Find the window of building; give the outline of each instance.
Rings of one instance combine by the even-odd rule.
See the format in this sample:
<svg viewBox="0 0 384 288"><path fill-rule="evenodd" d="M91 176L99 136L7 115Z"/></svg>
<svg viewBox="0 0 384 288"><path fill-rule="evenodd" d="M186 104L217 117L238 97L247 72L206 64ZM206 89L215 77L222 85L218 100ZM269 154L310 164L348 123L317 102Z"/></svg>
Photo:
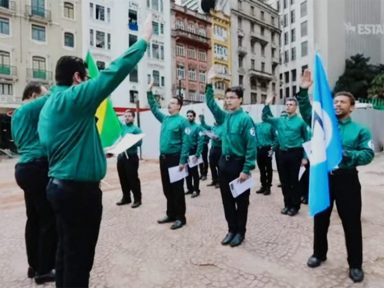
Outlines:
<svg viewBox="0 0 384 288"><path fill-rule="evenodd" d="M185 79L185 70L184 65L180 64L178 64L177 67L177 78L180 79Z"/></svg>
<svg viewBox="0 0 384 288"><path fill-rule="evenodd" d="M194 81L198 80L197 79L196 71L195 69L191 69L191 67L188 71L189 80Z"/></svg>
<svg viewBox="0 0 384 288"><path fill-rule="evenodd" d="M255 27L254 23L251 23L251 31L252 33L255 32Z"/></svg>
<svg viewBox="0 0 384 288"><path fill-rule="evenodd" d="M288 14L284 14L283 19L283 26L286 27L287 27L288 23Z"/></svg>
<svg viewBox="0 0 384 288"><path fill-rule="evenodd" d="M293 5L294 5L294 0L290 0L290 4Z"/></svg>
<svg viewBox="0 0 384 288"><path fill-rule="evenodd" d="M238 46L241 47L242 47L242 43L243 37L242 36L238 36Z"/></svg>
<svg viewBox="0 0 384 288"><path fill-rule="evenodd" d="M152 58L157 59L159 60L160 58L160 49L158 44L152 43Z"/></svg>
<svg viewBox="0 0 384 288"><path fill-rule="evenodd" d="M201 49L198 53L198 57L199 61L206 62L207 60L207 53L205 51L201 51Z"/></svg>
<svg viewBox="0 0 384 288"><path fill-rule="evenodd" d="M106 69L105 68L105 62L101 61L96 61L96 65L99 71Z"/></svg>
<svg viewBox="0 0 384 288"><path fill-rule="evenodd" d="M305 1L301 3L300 6L300 16L303 17L307 16L307 1Z"/></svg>
<svg viewBox="0 0 384 288"><path fill-rule="evenodd" d="M159 86L160 84L160 72L156 70L153 70L152 73L152 75L154 83L155 86Z"/></svg>
<svg viewBox="0 0 384 288"><path fill-rule="evenodd" d="M96 31L96 47L99 48L103 48L107 47L105 45L105 32L100 31Z"/></svg>
<svg viewBox="0 0 384 288"><path fill-rule="evenodd" d="M283 0L283 9L286 9L287 7L287 0Z"/></svg>
<svg viewBox="0 0 384 288"><path fill-rule="evenodd" d="M287 87L285 89L286 94L285 97L288 98L290 97L290 89L291 88Z"/></svg>
<svg viewBox="0 0 384 288"><path fill-rule="evenodd" d="M188 48L187 51L187 57L192 59L196 59L196 50L193 48Z"/></svg>
<svg viewBox="0 0 384 288"><path fill-rule="evenodd" d="M205 83L206 81L206 75L205 71L200 71L199 74L199 79L201 83Z"/></svg>
<svg viewBox="0 0 384 288"><path fill-rule="evenodd" d="M179 29L184 30L184 21L180 19L177 19L176 22L175 27L176 25L176 29Z"/></svg>
<svg viewBox="0 0 384 288"><path fill-rule="evenodd" d="M251 90L256 90L257 88L257 82L256 77L252 77L251 76L250 81Z"/></svg>
<svg viewBox="0 0 384 288"><path fill-rule="evenodd" d="M289 40L288 33L289 32L285 32L284 35L284 45L288 45L289 41L288 38Z"/></svg>
<svg viewBox="0 0 384 288"><path fill-rule="evenodd" d="M164 24L162 23L160 23L160 34L164 34Z"/></svg>
<svg viewBox="0 0 384 288"><path fill-rule="evenodd" d="M0 95L9 95L9 96L13 95L13 86L12 84L4 83L0 83Z"/></svg>
<svg viewBox="0 0 384 288"><path fill-rule="evenodd" d="M184 57L185 55L184 46L180 45L176 45L176 56L180 56Z"/></svg>
<svg viewBox="0 0 384 288"><path fill-rule="evenodd" d="M96 20L105 21L105 7L101 5L96 4L95 7L96 12L95 13L95 18Z"/></svg>
<svg viewBox="0 0 384 288"><path fill-rule="evenodd" d="M285 71L287 72L284 72L284 83L287 84L289 83L289 71Z"/></svg>
<svg viewBox="0 0 384 288"><path fill-rule="evenodd" d="M0 18L0 34L2 34L9 35L10 33L10 28L9 30L10 23L9 19L1 17Z"/></svg>
<svg viewBox="0 0 384 288"><path fill-rule="evenodd" d="M90 18L93 19L94 17L94 4L92 3L89 4Z"/></svg>
<svg viewBox="0 0 384 288"><path fill-rule="evenodd" d="M137 11L130 9L129 10L128 15L129 23L128 25L130 30L133 31L138 31L138 26L137 15Z"/></svg>
<svg viewBox="0 0 384 288"><path fill-rule="evenodd" d="M307 36L308 33L307 28L308 25L306 24L308 24L307 21L305 21L301 23L301 37Z"/></svg>
<svg viewBox="0 0 384 288"><path fill-rule="evenodd" d="M265 46L261 46L261 56L264 57L265 57Z"/></svg>
<svg viewBox="0 0 384 288"><path fill-rule="evenodd" d="M73 48L75 43L73 42L75 41L74 38L74 34L69 32L65 32L64 35L64 46Z"/></svg>
<svg viewBox="0 0 384 288"><path fill-rule="evenodd" d="M265 72L265 62L261 62L261 71L264 72Z"/></svg>
<svg viewBox="0 0 384 288"><path fill-rule="evenodd" d="M294 27L292 30L291 28L291 43L295 42L296 40L296 35Z"/></svg>
<svg viewBox="0 0 384 288"><path fill-rule="evenodd" d="M264 36L265 32L265 28L264 27L260 27L260 32L261 36Z"/></svg>
<svg viewBox="0 0 384 288"><path fill-rule="evenodd" d="M244 75L243 77L243 75L239 75L239 85L242 86L243 86Z"/></svg>
<svg viewBox="0 0 384 288"><path fill-rule="evenodd" d="M241 30L242 26L242 19L239 15L238 20L238 26Z"/></svg>
<svg viewBox="0 0 384 288"><path fill-rule="evenodd" d="M308 55L308 41L305 41L301 43L301 56L303 57Z"/></svg>
<svg viewBox="0 0 384 288"><path fill-rule="evenodd" d="M252 92L251 95L251 104L256 104L257 102L257 93Z"/></svg>
<svg viewBox="0 0 384 288"><path fill-rule="evenodd" d="M129 47L133 45L135 42L136 44L137 38L137 36L135 35L129 34Z"/></svg>
<svg viewBox="0 0 384 288"><path fill-rule="evenodd" d="M252 41L251 44L251 51L254 55L255 51L255 42Z"/></svg>
<svg viewBox="0 0 384 288"><path fill-rule="evenodd" d="M130 104L131 103L135 103L136 97L137 99L138 92L134 90L130 90L129 93Z"/></svg>
<svg viewBox="0 0 384 288"><path fill-rule="evenodd" d="M254 11L254 7L253 6L249 7L251 8L251 15L255 15Z"/></svg>
<svg viewBox="0 0 384 288"><path fill-rule="evenodd" d="M163 0L152 0L151 3L151 8L154 10L161 12L163 11ZM147 1L147 5L149 8L149 1Z"/></svg>
<svg viewBox="0 0 384 288"><path fill-rule="evenodd" d="M46 28L43 26L32 24L32 38L33 40L45 42L46 40Z"/></svg>
<svg viewBox="0 0 384 288"><path fill-rule="evenodd" d="M261 95L261 103L264 104L265 104L267 96L268 95L262 94Z"/></svg>
<svg viewBox="0 0 384 288"><path fill-rule="evenodd" d="M46 63L46 59L42 57L38 56L33 56L32 59L32 74L33 78L41 79L45 79L47 78Z"/></svg>
<svg viewBox="0 0 384 288"><path fill-rule="evenodd" d="M293 85L292 88L292 96L295 96L297 92L297 88L296 85Z"/></svg>
<svg viewBox="0 0 384 288"><path fill-rule="evenodd" d="M110 50L111 48L111 35L109 32L107 35L107 49Z"/></svg>
<svg viewBox="0 0 384 288"><path fill-rule="evenodd" d="M290 22L292 25L295 21L295 10L291 10L290 15Z"/></svg>
<svg viewBox="0 0 384 288"><path fill-rule="evenodd" d="M72 3L68 2L64 2L64 17L72 19L74 19L74 5Z"/></svg>
<svg viewBox="0 0 384 288"><path fill-rule="evenodd" d="M11 74L10 59L10 53L6 51L0 51L0 74L10 75Z"/></svg>
<svg viewBox="0 0 384 288"><path fill-rule="evenodd" d="M296 73L296 69L292 69L294 70L291 70L291 81L294 82L295 82L297 77Z"/></svg>
<svg viewBox="0 0 384 288"><path fill-rule="evenodd" d="M275 58L276 52L276 48L272 48L271 50L271 54L272 58Z"/></svg>
<svg viewBox="0 0 384 288"><path fill-rule="evenodd" d="M291 60L294 61L296 60L296 47L292 47L291 50Z"/></svg>
<svg viewBox="0 0 384 288"><path fill-rule="evenodd" d="M40 16L41 17L45 17L45 0L31 0L31 11L32 15Z"/></svg>
<svg viewBox="0 0 384 288"><path fill-rule="evenodd" d="M275 23L275 17L271 16L271 23L274 27Z"/></svg>
<svg viewBox="0 0 384 288"><path fill-rule="evenodd" d="M280 99L284 98L283 97L283 89L280 89L279 93L280 95Z"/></svg>
<svg viewBox="0 0 384 288"><path fill-rule="evenodd" d="M264 21L265 19L265 13L266 12L262 11L260 13L261 20Z"/></svg>
<svg viewBox="0 0 384 288"><path fill-rule="evenodd" d="M90 42L89 43L92 48L94 45L94 30L92 29L90 29L89 38L90 36Z"/></svg>
<svg viewBox="0 0 384 288"><path fill-rule="evenodd" d="M107 11L107 22L110 23L111 15L111 10L108 6Z"/></svg>
<svg viewBox="0 0 384 288"><path fill-rule="evenodd" d="M255 70L255 60L253 59L251 59L251 69Z"/></svg>
<svg viewBox="0 0 384 288"><path fill-rule="evenodd" d="M239 55L238 57L238 61L239 63L238 64L241 69L243 66L243 56Z"/></svg>
<svg viewBox="0 0 384 288"><path fill-rule="evenodd" d="M0 0L0 7L3 7L9 9L9 0Z"/></svg>
<svg viewBox="0 0 384 288"><path fill-rule="evenodd" d="M156 35L160 35L160 30L159 23L154 21L152 23L153 34Z"/></svg>

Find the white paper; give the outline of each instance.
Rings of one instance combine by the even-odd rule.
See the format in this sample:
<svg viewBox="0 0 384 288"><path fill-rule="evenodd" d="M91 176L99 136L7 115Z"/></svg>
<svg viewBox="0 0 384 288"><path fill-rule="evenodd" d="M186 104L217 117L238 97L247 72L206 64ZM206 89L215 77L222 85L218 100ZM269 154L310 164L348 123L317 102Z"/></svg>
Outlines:
<svg viewBox="0 0 384 288"><path fill-rule="evenodd" d="M311 152L312 154L311 147L311 141L308 141L302 144L302 145L306 154L308 157L308 158L310 162Z"/></svg>
<svg viewBox="0 0 384 288"><path fill-rule="evenodd" d="M255 184L255 182L251 175L248 179L242 182L239 181L239 178L236 179L229 183L229 186L232 194L235 199L237 197L247 190L252 188Z"/></svg>
<svg viewBox="0 0 384 288"><path fill-rule="evenodd" d="M173 183L181 180L188 176L188 169L186 169L186 167L181 171L179 170L179 166L176 166L168 168L170 183Z"/></svg>
<svg viewBox="0 0 384 288"><path fill-rule="evenodd" d="M300 181L302 177L306 170L305 166L301 165L303 166L300 166L300 168L298 176L298 180Z"/></svg>
<svg viewBox="0 0 384 288"><path fill-rule="evenodd" d="M196 160L198 161L193 161L197 158L193 155L191 155L190 157L189 155L188 161L188 165L191 169L192 168L196 166L201 163L203 163L203 161L202 157L200 157Z"/></svg>
<svg viewBox="0 0 384 288"><path fill-rule="evenodd" d="M126 150L134 145L142 139L146 135L142 133L140 134L132 134L128 133L114 144L113 146L105 149L105 153L108 154L117 155L121 153L126 151Z"/></svg>

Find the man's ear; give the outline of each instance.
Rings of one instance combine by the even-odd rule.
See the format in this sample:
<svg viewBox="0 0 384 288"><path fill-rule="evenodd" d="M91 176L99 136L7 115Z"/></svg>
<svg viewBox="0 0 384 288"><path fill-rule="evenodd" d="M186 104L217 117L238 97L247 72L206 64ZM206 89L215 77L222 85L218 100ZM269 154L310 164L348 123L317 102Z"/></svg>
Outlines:
<svg viewBox="0 0 384 288"><path fill-rule="evenodd" d="M78 84L84 81L83 80L81 77L79 72L75 72L73 76L73 84Z"/></svg>

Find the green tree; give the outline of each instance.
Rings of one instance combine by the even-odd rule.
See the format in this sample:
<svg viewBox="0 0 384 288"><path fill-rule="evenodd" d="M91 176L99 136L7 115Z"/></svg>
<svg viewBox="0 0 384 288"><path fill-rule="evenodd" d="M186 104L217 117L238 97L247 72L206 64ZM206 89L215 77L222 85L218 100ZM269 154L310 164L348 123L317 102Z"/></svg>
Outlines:
<svg viewBox="0 0 384 288"><path fill-rule="evenodd" d="M371 98L375 98L384 99L384 73L378 75L374 78L368 91L368 97Z"/></svg>

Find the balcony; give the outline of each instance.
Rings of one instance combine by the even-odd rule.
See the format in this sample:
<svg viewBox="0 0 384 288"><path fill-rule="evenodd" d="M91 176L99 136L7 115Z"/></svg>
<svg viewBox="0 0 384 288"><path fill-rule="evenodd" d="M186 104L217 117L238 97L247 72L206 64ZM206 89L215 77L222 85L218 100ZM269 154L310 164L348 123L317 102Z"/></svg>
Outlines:
<svg viewBox="0 0 384 288"><path fill-rule="evenodd" d="M13 66L5 65L0 65L0 78L8 80L16 80L17 76L17 67Z"/></svg>
<svg viewBox="0 0 384 288"><path fill-rule="evenodd" d="M210 40L209 38L180 28L177 28L172 31L172 37L178 38L192 44L195 44L208 48L210 47Z"/></svg>
<svg viewBox="0 0 384 288"><path fill-rule="evenodd" d="M265 79L263 80L271 81L273 79L273 75L269 73L259 70L254 69L250 69L249 72L250 75L252 76L256 76L256 78Z"/></svg>
<svg viewBox="0 0 384 288"><path fill-rule="evenodd" d="M15 15L16 11L16 6L15 1L12 1L0 0L0 14L3 14L8 16Z"/></svg>
<svg viewBox="0 0 384 288"><path fill-rule="evenodd" d="M51 22L52 21L51 16L51 11L43 8L42 7L26 5L25 8L25 16L31 20L32 20L46 24Z"/></svg>
<svg viewBox="0 0 384 288"><path fill-rule="evenodd" d="M52 81L52 71L33 69L27 69L27 78L35 81L39 81L41 82L48 83Z"/></svg>
<svg viewBox="0 0 384 288"><path fill-rule="evenodd" d="M259 42L262 46L266 46L268 43L268 41L265 36L264 36L259 33L253 32L252 31L250 35L251 37L251 41Z"/></svg>

